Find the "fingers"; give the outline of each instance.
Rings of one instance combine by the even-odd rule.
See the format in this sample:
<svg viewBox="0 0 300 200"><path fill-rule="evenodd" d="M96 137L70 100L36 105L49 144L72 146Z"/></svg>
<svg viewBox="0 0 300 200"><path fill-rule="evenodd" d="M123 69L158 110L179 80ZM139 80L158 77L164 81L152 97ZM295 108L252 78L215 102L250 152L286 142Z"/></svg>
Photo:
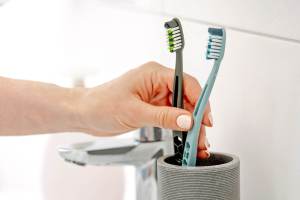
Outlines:
<svg viewBox="0 0 300 200"><path fill-rule="evenodd" d="M183 130L181 131L189 130L192 126L193 121L191 115L202 91L201 87L198 81L193 77L187 74L184 74L183 81L184 107L186 110L176 108L161 106L154 106L147 103L147 106L143 105L144 106L142 110L147 107L147 111L140 113L142 120L145 124L155 126L177 130ZM163 88L173 92L173 86L174 70L162 66L156 63L152 63L156 68L154 71L151 81L153 91L159 91ZM203 118L202 122L205 126L201 127L199 141L198 154L197 156L202 159L208 158L210 155L208 151L209 145L207 141L206 136L205 127L206 126L213 127L213 121L209 102L208 102L205 109ZM172 102L172 95L168 96L170 97L166 96L166 101Z"/></svg>
<svg viewBox="0 0 300 200"><path fill-rule="evenodd" d="M210 157L210 153L206 150L202 150L198 151L197 157L200 159L206 159Z"/></svg>
<svg viewBox="0 0 300 200"><path fill-rule="evenodd" d="M158 63L154 62L150 62L146 64L145 64L152 72L151 84L154 91L159 91L163 88L168 87L169 91L173 92L173 88L174 70L163 66ZM183 74L183 88L184 98L194 107L200 95L202 90L200 85L198 81L193 77L187 74ZM205 110L203 118L203 124L210 127L213 126L213 122L211 112L210 104L208 102Z"/></svg>
<svg viewBox="0 0 300 200"><path fill-rule="evenodd" d="M210 144L208 142L206 135L206 131L205 126L201 126L200 135L198 142L198 152L197 157L200 159L207 159L210 155L209 151L208 150L210 146Z"/></svg>
<svg viewBox="0 0 300 200"><path fill-rule="evenodd" d="M164 106L154 106L150 104L148 104L144 102L140 102L139 107L142 112L136 114L140 122L143 123L142 126L152 126L181 131L186 131L190 129L192 127L193 123L191 113L186 110L172 107Z"/></svg>
<svg viewBox="0 0 300 200"><path fill-rule="evenodd" d="M213 125L213 120L212 115L210 109L209 102L208 105L205 109L202 123L207 126L210 127L214 126ZM184 99L184 109L185 109L192 113L194 111L195 105L191 104L187 99ZM170 104L172 104L172 94L171 96L170 94L169 99Z"/></svg>
<svg viewBox="0 0 300 200"><path fill-rule="evenodd" d="M140 116L141 121L145 123L144 125L159 127L175 130L186 131L192 127L193 123L191 114L188 111L181 109L171 107L161 106L155 106L148 104L143 105L144 109ZM207 140L205 126L201 126L200 134L198 142L198 150L197 157L201 159L207 159L210 155L208 150L210 146Z"/></svg>

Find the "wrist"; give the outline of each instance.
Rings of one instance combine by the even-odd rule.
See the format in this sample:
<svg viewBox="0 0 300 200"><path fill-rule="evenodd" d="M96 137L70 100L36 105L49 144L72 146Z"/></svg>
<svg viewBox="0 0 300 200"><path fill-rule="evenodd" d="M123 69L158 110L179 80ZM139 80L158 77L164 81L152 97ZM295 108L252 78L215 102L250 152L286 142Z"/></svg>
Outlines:
<svg viewBox="0 0 300 200"><path fill-rule="evenodd" d="M77 87L73 88L70 88L69 90L70 96L68 102L68 107L70 111L70 117L69 117L71 124L70 122L70 127L71 131L76 132L86 132L86 128L84 124L85 113L84 102L84 97L86 93L87 88Z"/></svg>

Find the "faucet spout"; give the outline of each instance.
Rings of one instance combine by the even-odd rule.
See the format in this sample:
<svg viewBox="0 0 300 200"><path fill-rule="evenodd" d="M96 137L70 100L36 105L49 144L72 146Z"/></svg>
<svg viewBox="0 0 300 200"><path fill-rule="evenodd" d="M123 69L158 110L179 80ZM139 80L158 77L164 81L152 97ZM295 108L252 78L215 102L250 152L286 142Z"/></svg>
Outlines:
<svg viewBox="0 0 300 200"><path fill-rule="evenodd" d="M82 143L78 143L60 147L58 151L61 157L67 161L81 166L90 165L131 165L135 167L136 175L136 200L157 200L157 186L156 159L164 155L174 154L173 140L171 131L147 127L137 131L138 136L130 138L117 138L119 137L102 138L94 141Z"/></svg>

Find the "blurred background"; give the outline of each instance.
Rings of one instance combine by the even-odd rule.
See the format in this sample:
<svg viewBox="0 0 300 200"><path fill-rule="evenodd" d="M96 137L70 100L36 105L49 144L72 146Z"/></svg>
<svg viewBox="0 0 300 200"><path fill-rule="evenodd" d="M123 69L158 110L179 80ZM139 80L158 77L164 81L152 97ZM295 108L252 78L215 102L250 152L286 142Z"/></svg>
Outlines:
<svg viewBox="0 0 300 200"><path fill-rule="evenodd" d="M91 87L112 79L131 69L151 60L155 60L169 67L174 67L174 56L168 53L163 22L175 16L182 20L185 35L184 64L185 71L196 77L203 84L211 67L204 59L208 25L219 25L227 27L227 40L226 53L211 99L212 109L215 125L207 134L213 150L239 154L241 161L241 199L246 200L280 200L284 199L299 200L298 182L300 178L300 122L300 62L298 58L300 54L300 29L298 25L300 9L299 2L295 0L265 0L261 1L255 0L234 1L190 0L185 1L175 0L39 0L0 0L0 15L0 76L49 82L68 87L83 80L86 86ZM97 139L80 133L61 133L63 134L19 137L0 137L0 200L29 199L33 200L84 199L118 199L131 200L135 199L134 169L130 167L80 167L63 162L57 154L57 147L64 144ZM130 133L120 137L131 137Z"/></svg>

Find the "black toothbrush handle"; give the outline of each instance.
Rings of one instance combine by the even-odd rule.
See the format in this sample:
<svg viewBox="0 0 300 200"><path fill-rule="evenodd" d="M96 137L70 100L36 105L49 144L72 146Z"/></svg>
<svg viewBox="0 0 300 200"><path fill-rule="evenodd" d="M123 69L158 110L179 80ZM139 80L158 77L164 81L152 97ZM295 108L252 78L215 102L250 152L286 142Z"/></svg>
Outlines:
<svg viewBox="0 0 300 200"><path fill-rule="evenodd" d="M173 107L182 108L184 108L183 101L183 65L182 52L181 50L176 52L176 62L174 79L173 84L173 96L172 101ZM180 131L173 131L174 148L175 154L175 158L179 165L180 164L181 164L186 137L186 132Z"/></svg>
<svg viewBox="0 0 300 200"><path fill-rule="evenodd" d="M173 18L172 20L165 23L164 25L167 31L169 50L171 53L176 52L176 62L174 79L173 84L173 91L172 106L174 107L181 108L185 107L183 105L183 60L182 51L184 47L185 42L184 41L184 37L182 27L179 18ZM175 153L174 157L178 165L181 165L182 161L184 148L186 137L186 133L181 131L173 131L174 149Z"/></svg>

